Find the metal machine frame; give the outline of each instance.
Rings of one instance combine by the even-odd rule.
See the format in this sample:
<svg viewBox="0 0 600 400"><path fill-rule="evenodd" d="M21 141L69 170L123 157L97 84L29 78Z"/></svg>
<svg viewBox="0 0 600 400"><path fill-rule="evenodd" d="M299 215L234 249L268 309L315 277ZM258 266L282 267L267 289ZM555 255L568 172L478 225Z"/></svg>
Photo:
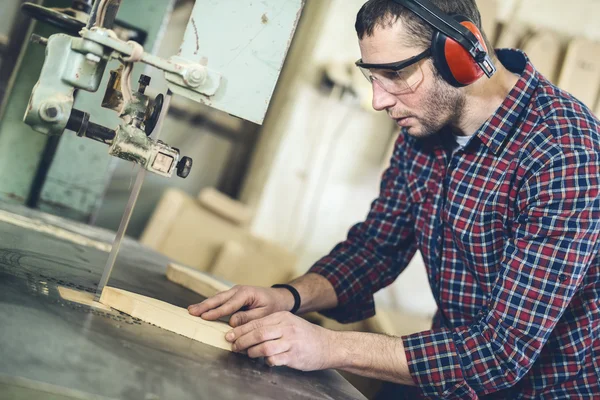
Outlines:
<svg viewBox="0 0 600 400"><path fill-rule="evenodd" d="M199 43L200 33L205 32L213 13L219 13L226 19L233 4L208 5L205 1L197 1L191 16L180 52L167 60L145 52L136 42L123 40L110 26L113 22L122 0L98 0L91 11L87 25L79 31L79 36L56 34L46 38L33 36L32 41L46 46L46 57L39 80L33 91L23 120L35 130L46 135L60 135L67 129L75 131L79 137L87 137L109 145L109 155L139 164L148 171L168 177L176 171L178 176L187 178L192 166L192 159L181 156L179 150L150 137L162 110L162 97L151 99L144 93L150 79L142 74L138 91L127 94L131 67L137 61L164 71L169 91L261 124L268 107L256 107L256 103L268 105L303 6L303 0L296 0L282 4L274 0L265 1L262 6L279 16L287 16L284 22L269 25L266 11L260 18L260 27L256 22L248 25L257 30L255 36L243 40L241 49L232 60L230 54L222 45L213 46L214 42L228 45L235 38L224 34L217 40L211 39L203 52ZM99 88L109 60L119 60L124 66L113 71L101 106L118 112L122 122L115 129L91 123L89 112L74 109L74 93L78 90L96 92ZM250 2L241 5L236 3L243 19L263 10ZM67 27L77 26L76 17L61 15L54 17ZM28 4L30 8L37 7L45 18L53 18L55 11ZM218 60L216 64L226 72L225 76L218 70L208 66L211 59ZM233 21L239 35L246 28ZM110 11L110 17L105 18L106 9ZM280 32L286 32L287 36L280 37Z"/></svg>

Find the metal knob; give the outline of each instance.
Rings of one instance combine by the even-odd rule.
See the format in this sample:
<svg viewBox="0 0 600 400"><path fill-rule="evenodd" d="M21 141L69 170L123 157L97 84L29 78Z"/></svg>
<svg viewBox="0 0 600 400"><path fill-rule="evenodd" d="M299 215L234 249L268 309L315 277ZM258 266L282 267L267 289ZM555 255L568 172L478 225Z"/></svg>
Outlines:
<svg viewBox="0 0 600 400"><path fill-rule="evenodd" d="M145 92L146 87L150 85L151 79L149 76L142 74L139 79L138 81L139 85L138 92L144 94Z"/></svg>
<svg viewBox="0 0 600 400"><path fill-rule="evenodd" d="M157 124L161 114L164 101L164 97L163 94L159 94L155 99L152 107L152 111L150 115L145 122L145 132L147 136L151 135Z"/></svg>
<svg viewBox="0 0 600 400"><path fill-rule="evenodd" d="M190 174L193 163L193 160L190 158L186 156L185 156L181 158L176 167L177 169L177 175L182 178L185 178Z"/></svg>

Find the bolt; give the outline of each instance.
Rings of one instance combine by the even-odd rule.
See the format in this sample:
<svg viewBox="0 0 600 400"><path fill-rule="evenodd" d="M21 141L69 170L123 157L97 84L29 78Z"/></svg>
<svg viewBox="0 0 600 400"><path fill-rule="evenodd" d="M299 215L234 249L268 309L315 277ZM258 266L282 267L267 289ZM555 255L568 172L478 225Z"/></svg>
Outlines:
<svg viewBox="0 0 600 400"><path fill-rule="evenodd" d="M188 86L193 87L197 87L201 85L205 82L207 76L205 68L190 68L184 75L184 81Z"/></svg>
<svg viewBox="0 0 600 400"><path fill-rule="evenodd" d="M99 63L101 60L101 58L97 55L91 53L87 53L86 55L86 59L91 62L94 63Z"/></svg>
<svg viewBox="0 0 600 400"><path fill-rule="evenodd" d="M58 110L54 107L50 107L45 110L46 115L50 118L56 118L56 117L58 114Z"/></svg>
<svg viewBox="0 0 600 400"><path fill-rule="evenodd" d="M52 103L46 103L41 106L39 113L41 119L47 122L57 122L61 117L60 107Z"/></svg>
<svg viewBox="0 0 600 400"><path fill-rule="evenodd" d="M151 81L151 77L147 76L148 75L141 74L139 80L138 79L139 84L146 86L148 86L149 85Z"/></svg>

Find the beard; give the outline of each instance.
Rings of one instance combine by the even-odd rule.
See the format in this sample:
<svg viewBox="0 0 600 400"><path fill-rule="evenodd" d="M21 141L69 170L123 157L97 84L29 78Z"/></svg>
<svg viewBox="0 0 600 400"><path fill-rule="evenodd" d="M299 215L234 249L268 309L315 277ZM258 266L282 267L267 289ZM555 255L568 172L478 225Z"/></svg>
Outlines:
<svg viewBox="0 0 600 400"><path fill-rule="evenodd" d="M413 127L408 129L404 128L408 134L416 138L426 138L434 135L445 127L454 125L463 113L466 101L464 93L460 90L450 85L435 71L434 75L435 81L433 86L423 103L423 109L425 112L422 116L416 117L421 126Z"/></svg>

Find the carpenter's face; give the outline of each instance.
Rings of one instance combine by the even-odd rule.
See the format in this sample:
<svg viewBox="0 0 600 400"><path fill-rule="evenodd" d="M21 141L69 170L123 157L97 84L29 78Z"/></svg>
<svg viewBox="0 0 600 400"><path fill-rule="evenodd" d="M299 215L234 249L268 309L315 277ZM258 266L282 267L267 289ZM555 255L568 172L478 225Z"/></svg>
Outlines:
<svg viewBox="0 0 600 400"><path fill-rule="evenodd" d="M428 56L398 71L384 68L367 68L362 71L372 83L373 93L372 105L375 110L384 111L401 127L414 137L426 137L438 131L458 118L464 104L464 94L461 90L450 85L435 73L432 59ZM401 20L399 20L390 27L376 27L372 36L365 36L359 42L363 63L372 64L388 64L404 61L423 53L427 48L407 47Z"/></svg>

